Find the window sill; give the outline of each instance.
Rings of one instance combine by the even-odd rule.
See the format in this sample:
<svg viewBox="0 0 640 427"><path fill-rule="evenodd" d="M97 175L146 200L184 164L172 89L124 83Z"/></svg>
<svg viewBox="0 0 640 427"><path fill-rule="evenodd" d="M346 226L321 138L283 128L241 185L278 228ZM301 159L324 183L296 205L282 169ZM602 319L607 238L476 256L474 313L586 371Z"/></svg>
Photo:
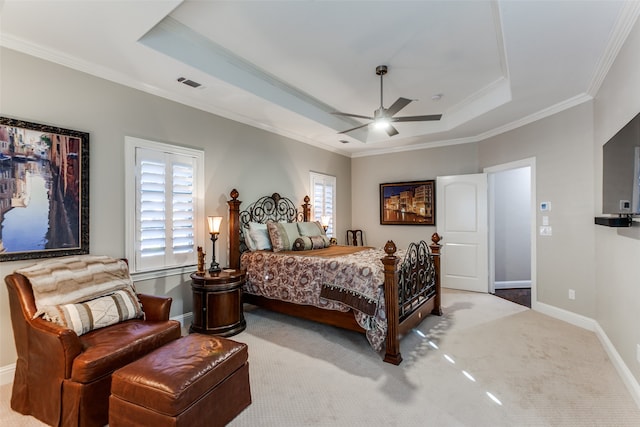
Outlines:
<svg viewBox="0 0 640 427"><path fill-rule="evenodd" d="M195 265L190 265L171 268L159 270L140 272L131 273L131 277L134 282L158 278L170 277L171 276L190 274L196 271L197 266Z"/></svg>

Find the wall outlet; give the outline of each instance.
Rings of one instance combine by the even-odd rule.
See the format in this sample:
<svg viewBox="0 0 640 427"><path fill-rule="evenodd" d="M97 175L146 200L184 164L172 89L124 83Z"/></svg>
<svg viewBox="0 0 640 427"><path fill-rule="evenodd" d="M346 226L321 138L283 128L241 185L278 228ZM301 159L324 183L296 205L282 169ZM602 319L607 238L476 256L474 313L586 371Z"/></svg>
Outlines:
<svg viewBox="0 0 640 427"><path fill-rule="evenodd" d="M621 212L629 212L630 210L630 201L628 200L620 200L619 203L619 208Z"/></svg>
<svg viewBox="0 0 640 427"><path fill-rule="evenodd" d="M571 300L575 300L575 290L571 289L569 289L568 294L568 298Z"/></svg>

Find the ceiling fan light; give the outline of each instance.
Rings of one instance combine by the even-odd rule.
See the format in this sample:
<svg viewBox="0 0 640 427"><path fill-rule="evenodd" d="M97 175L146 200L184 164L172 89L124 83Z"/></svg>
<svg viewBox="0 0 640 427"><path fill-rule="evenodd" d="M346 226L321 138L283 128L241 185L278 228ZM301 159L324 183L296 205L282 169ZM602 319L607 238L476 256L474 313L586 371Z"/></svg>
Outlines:
<svg viewBox="0 0 640 427"><path fill-rule="evenodd" d="M389 128L390 124L390 122L385 118L380 118L375 120L374 125L375 129L381 130L385 130Z"/></svg>

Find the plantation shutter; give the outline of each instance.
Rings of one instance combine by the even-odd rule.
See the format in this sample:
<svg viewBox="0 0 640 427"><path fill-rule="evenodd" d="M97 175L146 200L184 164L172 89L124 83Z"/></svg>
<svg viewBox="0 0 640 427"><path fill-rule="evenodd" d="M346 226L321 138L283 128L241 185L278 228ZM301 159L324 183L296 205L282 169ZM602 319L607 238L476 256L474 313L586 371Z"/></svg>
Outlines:
<svg viewBox="0 0 640 427"><path fill-rule="evenodd" d="M194 191L195 165L194 159L188 156L137 147L136 152L137 185L136 193L136 269L141 271L182 265L195 260L196 208Z"/></svg>
<svg viewBox="0 0 640 427"><path fill-rule="evenodd" d="M329 226L327 230L327 235L331 237L335 235L335 200L336 178L332 176L311 172L310 174L313 197L312 205L313 213L312 217L314 221L321 221L323 216L330 216Z"/></svg>

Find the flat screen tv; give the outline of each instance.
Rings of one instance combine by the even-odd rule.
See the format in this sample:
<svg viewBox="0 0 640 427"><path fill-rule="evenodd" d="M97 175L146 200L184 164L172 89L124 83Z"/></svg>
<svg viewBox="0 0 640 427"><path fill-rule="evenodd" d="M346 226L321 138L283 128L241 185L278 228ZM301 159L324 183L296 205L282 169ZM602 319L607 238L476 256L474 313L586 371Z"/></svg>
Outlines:
<svg viewBox="0 0 640 427"><path fill-rule="evenodd" d="M640 114L638 114L606 143L603 147L603 214L609 214L640 215Z"/></svg>

